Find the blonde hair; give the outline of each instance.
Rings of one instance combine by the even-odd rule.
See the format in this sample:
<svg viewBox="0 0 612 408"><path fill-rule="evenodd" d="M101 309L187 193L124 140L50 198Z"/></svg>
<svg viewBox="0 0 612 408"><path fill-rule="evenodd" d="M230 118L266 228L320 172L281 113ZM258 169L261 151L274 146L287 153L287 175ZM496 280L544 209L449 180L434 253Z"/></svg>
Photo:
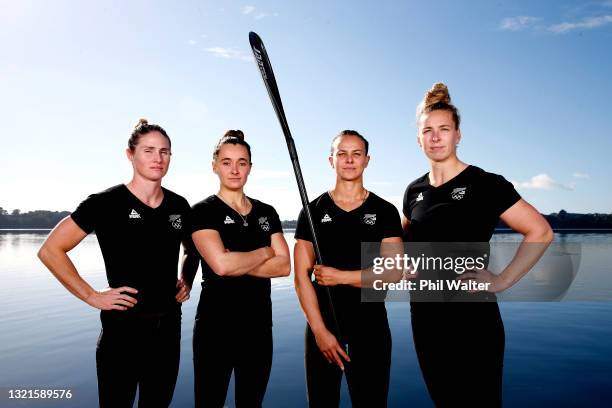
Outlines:
<svg viewBox="0 0 612 408"><path fill-rule="evenodd" d="M460 120L460 116L457 108L451 102L451 98L447 86L443 83L435 83L430 90L426 92L422 101L417 107L416 114L417 125L418 125L420 118L423 114L438 110L444 110L452 113L455 124L455 128L459 130Z"/></svg>

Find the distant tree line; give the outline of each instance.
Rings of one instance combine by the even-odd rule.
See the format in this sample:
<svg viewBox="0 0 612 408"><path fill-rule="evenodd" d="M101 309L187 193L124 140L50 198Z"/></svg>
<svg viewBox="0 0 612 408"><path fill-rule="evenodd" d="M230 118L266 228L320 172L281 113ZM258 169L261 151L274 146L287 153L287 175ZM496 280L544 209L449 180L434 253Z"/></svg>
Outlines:
<svg viewBox="0 0 612 408"><path fill-rule="evenodd" d="M52 228L62 219L71 213L67 211L50 211L40 210L21 213L19 209L15 209L10 213L6 210L0 207L0 229L39 229ZM602 214L598 213L584 214L569 213L562 209L561 211L544 216L550 224L553 229L612 229L612 214ZM297 220L286 220L281 222L284 229L295 229L297 225ZM508 228L501 220L498 225L499 228Z"/></svg>
<svg viewBox="0 0 612 408"><path fill-rule="evenodd" d="M565 229L612 229L612 214L593 213L587 214L569 213L564 210L562 210L557 213L552 213L548 215L543 215L554 230ZM500 220L498 227L503 228L509 228Z"/></svg>
<svg viewBox="0 0 612 408"><path fill-rule="evenodd" d="M10 213L1 207L0 208L0 229L41 229L52 228L63 218L71 213L67 211L50 211L40 210L21 213L19 209L15 209Z"/></svg>

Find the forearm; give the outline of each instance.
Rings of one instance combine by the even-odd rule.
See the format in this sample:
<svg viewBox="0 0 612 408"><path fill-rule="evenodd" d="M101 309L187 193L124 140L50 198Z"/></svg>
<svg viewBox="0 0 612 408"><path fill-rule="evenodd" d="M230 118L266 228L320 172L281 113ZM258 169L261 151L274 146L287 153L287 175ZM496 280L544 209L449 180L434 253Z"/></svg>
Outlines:
<svg viewBox="0 0 612 408"><path fill-rule="evenodd" d="M39 250L38 256L45 266L49 269L59 282L78 298L86 302L91 295L96 292L78 273L73 263L66 253L60 250L54 250L44 247Z"/></svg>
<svg viewBox="0 0 612 408"><path fill-rule="evenodd" d="M248 252L226 252L220 255L216 266L218 270L213 269L218 275L225 276L239 276L244 275L264 264L270 258L265 248L260 248L256 250Z"/></svg>
<svg viewBox="0 0 612 408"><path fill-rule="evenodd" d="M282 255L277 255L269 259L259 266L248 272L247 274L252 276L264 278L284 277L290 275L290 262L289 257Z"/></svg>
<svg viewBox="0 0 612 408"><path fill-rule="evenodd" d="M500 273L499 278L502 281L505 288L510 288L517 282L537 263L548 247L552 238L551 234L543 233L528 233L525 236L512 260L504 270Z"/></svg>
<svg viewBox="0 0 612 408"><path fill-rule="evenodd" d="M307 321L311 329L315 333L326 328L326 327L321 314L318 301L317 296L311 281L305 278L298 279L296 286L296 291L302 309L305 315Z"/></svg>
<svg viewBox="0 0 612 408"><path fill-rule="evenodd" d="M198 268L200 259L198 255L185 253L182 260L180 277L190 288L193 286L193 282L197 273Z"/></svg>

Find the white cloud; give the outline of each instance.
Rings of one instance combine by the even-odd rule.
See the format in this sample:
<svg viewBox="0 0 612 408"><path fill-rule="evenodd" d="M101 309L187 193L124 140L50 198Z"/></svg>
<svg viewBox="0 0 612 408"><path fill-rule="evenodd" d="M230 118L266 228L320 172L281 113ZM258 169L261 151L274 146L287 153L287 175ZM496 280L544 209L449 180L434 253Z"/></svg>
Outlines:
<svg viewBox="0 0 612 408"><path fill-rule="evenodd" d="M251 5L246 5L248 6L243 6L241 9L241 13L245 15L251 14L256 9L255 7Z"/></svg>
<svg viewBox="0 0 612 408"><path fill-rule="evenodd" d="M604 15L602 16L588 17L576 22L565 22L558 24L553 25L548 27L548 30L554 33L560 34L563 33L578 29L593 29L607 24L612 23L612 15Z"/></svg>
<svg viewBox="0 0 612 408"><path fill-rule="evenodd" d="M516 17L512 17L504 18L499 25L499 29L506 31L518 31L526 29L531 27L541 19L536 17L530 16L518 16Z"/></svg>
<svg viewBox="0 0 612 408"><path fill-rule="evenodd" d="M243 6L240 10L241 14L245 15L249 15L253 16L254 19L259 20L270 16L277 17L279 14L276 12L272 12L274 13L258 10L255 6L249 5L245 6Z"/></svg>
<svg viewBox="0 0 612 408"><path fill-rule="evenodd" d="M519 181L512 181L512 182L516 188L530 189L549 190L556 189L573 190L575 185L569 184L563 184L556 181L547 174L540 174L535 176L534 176L528 181L521 182Z"/></svg>
<svg viewBox="0 0 612 408"><path fill-rule="evenodd" d="M585 179L590 179L590 175L586 174L587 173L576 172L572 174L574 178Z"/></svg>
<svg viewBox="0 0 612 408"><path fill-rule="evenodd" d="M232 59L237 59L247 61L252 61L252 56L246 54L241 51L232 48L222 47L211 47L204 50L212 54L217 57Z"/></svg>
<svg viewBox="0 0 612 408"><path fill-rule="evenodd" d="M196 45L197 43L197 41L192 39L187 42L191 45Z"/></svg>

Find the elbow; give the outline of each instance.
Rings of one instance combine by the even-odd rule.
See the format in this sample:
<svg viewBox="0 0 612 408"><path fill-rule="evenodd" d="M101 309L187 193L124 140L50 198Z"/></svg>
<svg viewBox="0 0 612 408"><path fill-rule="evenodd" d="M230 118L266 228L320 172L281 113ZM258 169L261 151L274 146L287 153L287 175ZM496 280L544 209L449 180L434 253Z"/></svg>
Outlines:
<svg viewBox="0 0 612 408"><path fill-rule="evenodd" d="M553 241L554 237L554 233L552 229L548 223L545 223L535 228L528 233L530 242L546 244L547 245Z"/></svg>
<svg viewBox="0 0 612 408"><path fill-rule="evenodd" d="M547 225L543 235L543 242L547 243L548 244L552 242L554 238L554 234L552 228L548 225Z"/></svg>
<svg viewBox="0 0 612 408"><path fill-rule="evenodd" d="M291 269L290 262L288 261L282 265L280 270L280 274L279 276L283 277L287 277L289 276L291 272Z"/></svg>
<svg viewBox="0 0 612 408"><path fill-rule="evenodd" d="M539 242L543 243L548 244L553 241L554 237L554 233L550 225L546 220L540 228L539 228L537 236Z"/></svg>
<svg viewBox="0 0 612 408"><path fill-rule="evenodd" d="M222 260L217 260L217 262L214 262L208 263L209 266L216 275L223 277L229 276L231 273L229 266Z"/></svg>
<svg viewBox="0 0 612 408"><path fill-rule="evenodd" d="M215 265L217 266L211 266L211 268L215 274L221 277L225 277L230 275L230 271L227 268L220 265Z"/></svg>
<svg viewBox="0 0 612 408"><path fill-rule="evenodd" d="M40 248L37 253L37 256L44 264L45 262L48 257L48 250L45 243Z"/></svg>

